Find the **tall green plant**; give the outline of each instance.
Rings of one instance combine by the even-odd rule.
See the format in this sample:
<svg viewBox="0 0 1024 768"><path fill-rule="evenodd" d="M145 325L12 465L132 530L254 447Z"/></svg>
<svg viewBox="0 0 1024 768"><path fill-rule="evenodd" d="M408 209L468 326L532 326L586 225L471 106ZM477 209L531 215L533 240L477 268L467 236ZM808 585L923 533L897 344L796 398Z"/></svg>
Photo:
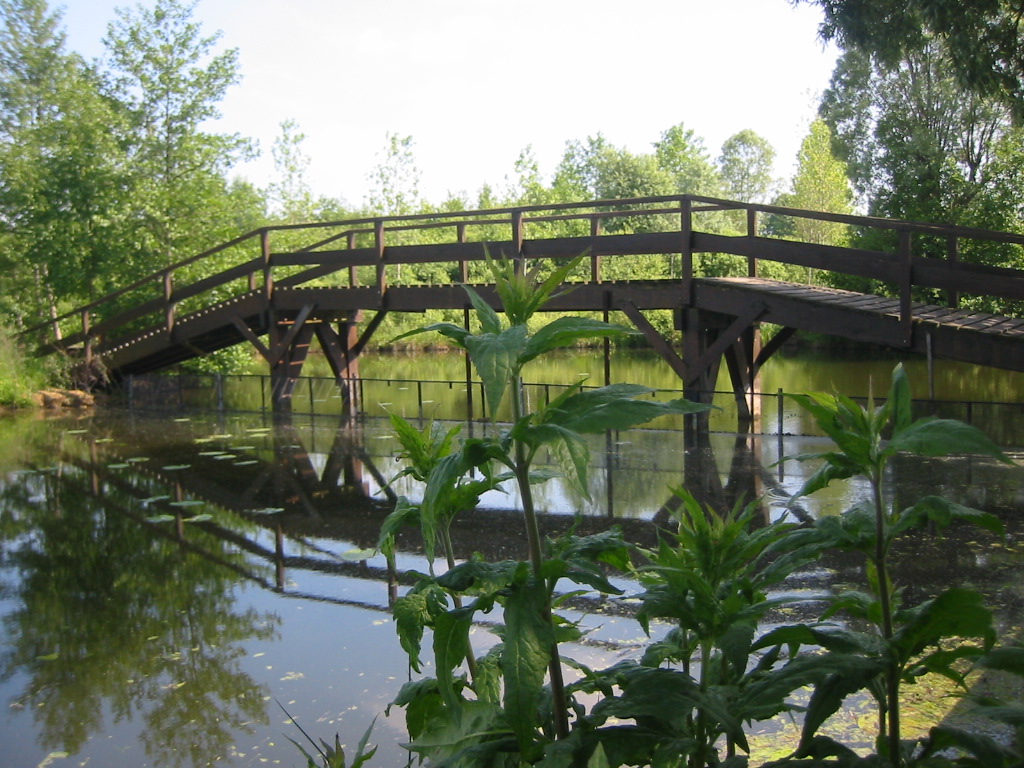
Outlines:
<svg viewBox="0 0 1024 768"><path fill-rule="evenodd" d="M679 489L678 529L663 532L657 550L639 550L643 563L635 572L643 590L636 618L649 636L654 618L670 622L670 631L647 647L639 661L623 661L606 670L590 671L572 690L602 696L574 733L576 765L589 765L578 760L601 753L610 765L649 765L664 768L746 767L749 748L744 729L751 721L762 721L796 708L786 699L793 690L821 680L828 671L814 658L786 658L779 643L765 651L757 627L767 614L789 600L768 593L796 569L818 558L822 548L817 541L793 548L788 540L796 527L785 522L756 527L757 502L723 511L702 506L683 489Z"/></svg>
<svg viewBox="0 0 1024 768"><path fill-rule="evenodd" d="M929 673L941 674L965 688L966 663L982 659L996 640L991 616L976 591L955 587L917 605L904 605L901 592L890 576L891 549L899 536L926 525L940 530L957 520L970 522L998 533L1003 529L996 517L937 496L926 496L902 509L885 489L886 468L899 453L930 457L970 453L1010 462L1003 452L979 430L955 420L912 417L909 380L901 366L895 368L887 400L882 405L863 407L843 396L812 394L794 397L835 443L834 450L793 458L823 462L797 493L797 497L822 489L833 481L858 476L866 480L870 496L841 515L822 517L814 528L794 535L792 545L814 543L862 554L865 558L867 591L846 591L837 596L828 615L843 612L868 624L872 631L858 632L825 627L786 627L770 634L766 642L815 645L828 649L834 673L814 689L805 718L800 746L793 758L771 765L877 765L898 768L914 764L948 765L934 757L938 749L952 745L991 755L1006 753L985 737L962 738L955 730L938 726L924 741L902 739L900 688ZM842 745L815 733L850 693L865 689L876 699L879 713L878 756L867 762ZM964 765L979 765L972 756ZM985 762L992 766L1010 763Z"/></svg>
<svg viewBox="0 0 1024 768"><path fill-rule="evenodd" d="M475 505L480 492L508 476L516 485L523 513L527 561L486 562L478 558L456 565L440 576L421 575L415 587L397 601L394 609L400 638L414 670L419 670L424 630L432 629L435 679L418 680L405 686L395 703L406 708L411 750L440 765L479 765L532 764L541 759L548 743L569 736L570 712L563 681L559 644L581 636L577 627L557 614L558 584L564 580L605 593L617 593L601 566L628 567L628 548L615 531L588 537L568 536L544 549L531 487L551 477L532 468L540 450L553 453L566 480L586 497L589 454L584 434L631 427L664 415L696 413L706 408L681 399L667 402L639 398L653 391L640 386L614 385L586 391L579 381L543 407L531 411L524 400L521 373L525 364L552 350L587 340L620 337L630 329L586 318L560 317L531 333L528 324L561 287L582 256L541 277L537 268L527 273L520 261L487 261L506 321L472 288L465 287L479 324L478 332L449 323L433 324L412 333L437 331L466 351L483 383L488 412L495 421L504 401L511 401L512 423L486 437L464 440L458 448L441 457L445 438L416 437L403 427L405 451L424 459L416 471L426 483L420 505L402 499L385 527L384 541L400 522L418 521L429 543L438 520ZM470 652L469 633L475 616L501 607L504 622L497 631L502 642L474 663L469 677L458 672Z"/></svg>

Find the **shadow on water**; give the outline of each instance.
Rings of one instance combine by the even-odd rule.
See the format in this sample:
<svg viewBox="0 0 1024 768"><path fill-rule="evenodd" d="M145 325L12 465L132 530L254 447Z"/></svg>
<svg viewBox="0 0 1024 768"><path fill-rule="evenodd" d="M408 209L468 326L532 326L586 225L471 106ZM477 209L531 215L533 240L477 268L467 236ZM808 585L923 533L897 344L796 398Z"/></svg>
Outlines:
<svg viewBox="0 0 1024 768"><path fill-rule="evenodd" d="M263 761L300 762L284 735L296 736L272 700L279 699L312 732L353 744L401 686L406 668L387 611L397 580L371 551L396 494L416 495L414 486L385 484L401 469L387 424L373 419L341 430L332 419L269 420L266 416L211 414L176 419L106 411L76 422L66 419L17 424L20 453L3 457L0 491L0 694L9 706L0 721L0 762L33 766L56 754L109 766L257 765ZM821 439L638 430L595 438L588 500L553 481L538 493L545 534L553 536L575 526L584 534L618 524L628 539L645 548L656 544L658 528L672 526L673 487L682 486L717 510L760 498L764 521L778 519L809 468L780 458L823 449ZM942 537L926 535L906 544L897 561L896 579L921 593L935 592L952 579L982 588L998 607L1005 632L1019 631L1021 611L1022 470L969 459L896 463L892 482L907 495L938 489L954 499L1000 512L1012 534L1002 542L959 528ZM462 558L478 552L491 559L524 556L517 500L513 491L488 494L481 509L458 517L451 534ZM826 589L863 580L860 562L831 556L786 587L805 598L790 610L813 616ZM583 653L625 653L638 641L638 627L612 614L584 619L594 630ZM845 482L794 510L800 519L849 507L864 489ZM382 744L380 764L401 764L402 723L382 718L373 738ZM409 530L400 537L399 569L427 570L418 536ZM603 604L582 602L575 609L600 616Z"/></svg>

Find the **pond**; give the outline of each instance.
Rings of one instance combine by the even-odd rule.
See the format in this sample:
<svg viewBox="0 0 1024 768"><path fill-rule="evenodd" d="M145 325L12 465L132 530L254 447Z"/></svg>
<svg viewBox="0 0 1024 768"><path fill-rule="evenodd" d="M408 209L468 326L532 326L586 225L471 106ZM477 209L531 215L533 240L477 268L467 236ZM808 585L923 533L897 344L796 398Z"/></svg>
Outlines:
<svg viewBox="0 0 1024 768"><path fill-rule="evenodd" d="M337 418L297 416L280 422L260 413L153 413L106 409L89 414L6 417L0 426L0 765L206 767L304 764L290 739L303 740L285 710L312 736L354 745L376 717L371 741L381 746L373 765L404 765L402 716L381 714L409 675L389 614L389 599L398 589L380 557L369 554L391 502L382 487L400 468L386 420L371 417L345 428ZM595 438L589 502L554 482L538 496L546 532L555 533L576 522L584 532L620 524L629 540L650 547L658 524L668 521L669 486L684 485L720 506L739 496L762 497L765 519L778 518L806 468L778 457L820 450L827 444L815 437L708 434L688 445L680 432L664 427ZM1010 533L1002 540L966 528L913 540L900 554L895 579L925 594L952 580L982 588L997 608L1003 634L1020 634L1024 553L1022 470L970 458L899 462L890 479L902 493L939 492L1002 514ZM514 495L491 494L479 511L459 519L452 536L462 558L478 550L490 558L523 556ZM569 654L597 665L631 653L643 637L636 622L596 603L577 608L592 634ZM791 610L813 614L832 583L860 581L860 565L852 559L829 558L785 587L801 599ZM796 514L810 516L846 508L864 489L847 482L804 502ZM400 540L399 570L427 570L416 538ZM477 653L494 640L483 624L473 631ZM413 486L398 485L391 492L415 494Z"/></svg>

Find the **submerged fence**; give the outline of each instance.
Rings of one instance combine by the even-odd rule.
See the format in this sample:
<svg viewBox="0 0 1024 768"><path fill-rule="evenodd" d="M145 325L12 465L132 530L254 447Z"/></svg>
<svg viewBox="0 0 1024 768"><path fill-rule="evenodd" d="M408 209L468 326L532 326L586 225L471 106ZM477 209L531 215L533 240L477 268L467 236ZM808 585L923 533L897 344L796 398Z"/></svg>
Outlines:
<svg viewBox="0 0 1024 768"><path fill-rule="evenodd" d="M147 410L180 410L184 409L270 413L272 400L270 377L259 375L188 374L152 375L128 377L111 401L116 405ZM358 404L354 417L361 419L395 413L407 419L457 421L485 421L483 384L461 380L431 380L360 378L353 380ZM1001 446L1024 447L1024 403L923 399L914 401L915 415L957 419L980 428ZM764 435L821 436L815 422L789 398L790 393L780 390L756 393L761 415L753 424L753 432ZM334 377L301 377L293 395L292 414L342 418L344 412L340 390ZM736 432L738 420L734 394L730 391L715 391L709 429L718 432ZM550 383L525 383L525 396L535 404L547 403L567 386ZM664 417L656 426L661 429L683 429L683 417ZM682 396L679 390L655 389L650 396L664 401ZM851 398L864 404L868 397Z"/></svg>

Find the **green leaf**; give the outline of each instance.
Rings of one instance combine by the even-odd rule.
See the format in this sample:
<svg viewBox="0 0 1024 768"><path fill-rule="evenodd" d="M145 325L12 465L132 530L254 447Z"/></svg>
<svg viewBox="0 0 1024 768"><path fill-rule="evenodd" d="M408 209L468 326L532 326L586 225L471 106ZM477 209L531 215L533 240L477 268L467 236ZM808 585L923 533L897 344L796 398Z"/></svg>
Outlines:
<svg viewBox="0 0 1024 768"><path fill-rule="evenodd" d="M463 285L463 288L469 297L472 304L476 310L480 325L483 333L497 335L501 333L502 329L502 324L496 312L479 295L471 286Z"/></svg>
<svg viewBox="0 0 1024 768"><path fill-rule="evenodd" d="M559 318L541 328L529 339L520 356L519 361L521 365L552 349L574 345L579 341L606 338L613 338L624 335L637 334L638 332L627 327L587 318L569 316Z"/></svg>
<svg viewBox="0 0 1024 768"><path fill-rule="evenodd" d="M428 596L420 592L411 592L396 599L392 611L396 624L400 642L408 657L410 667L416 672L420 673L420 649L425 626L429 623L431 617L428 608Z"/></svg>
<svg viewBox="0 0 1024 768"><path fill-rule="evenodd" d="M396 502L394 509L385 519L381 526L377 546L389 558L394 557L394 546L395 538L399 530L406 526L417 526L419 522L420 508L409 501L407 497L401 495Z"/></svg>
<svg viewBox="0 0 1024 768"><path fill-rule="evenodd" d="M522 581L529 569L528 563L511 560L492 562L475 559L457 565L438 578L437 583L452 592L465 593L471 590L478 594L491 594L507 588L517 581Z"/></svg>
<svg viewBox="0 0 1024 768"><path fill-rule="evenodd" d="M525 326L517 325L509 328L499 334L485 334L467 337L465 341L474 366L484 385L486 404L492 419L496 418L505 393L518 374L519 369L518 360L527 338L527 330Z"/></svg>
<svg viewBox="0 0 1024 768"><path fill-rule="evenodd" d="M928 742L922 757L927 757L938 752L949 749L962 750L976 758L980 765L994 768L999 766L1020 765L1014 752L986 735L967 731L949 726L937 726L930 729Z"/></svg>
<svg viewBox="0 0 1024 768"><path fill-rule="evenodd" d="M1009 672L1024 678L1024 647L1018 646L1003 646L990 650L979 662L979 666Z"/></svg>
<svg viewBox="0 0 1024 768"><path fill-rule="evenodd" d="M433 678L426 678L405 683L394 700L388 706L385 710L385 715L389 715L391 706L402 706L405 710L405 723L410 737L415 740L424 730L428 723L432 722L443 716L443 704L439 691L437 680Z"/></svg>
<svg viewBox="0 0 1024 768"><path fill-rule="evenodd" d="M914 505L900 514L891 529L893 536L912 528L920 527L926 523L933 524L940 532L953 522L958 520L972 523L998 535L1005 535L1005 529L1001 520L993 514L965 506L938 496L925 496L917 501Z"/></svg>
<svg viewBox="0 0 1024 768"><path fill-rule="evenodd" d="M801 737L801 748L806 747L822 724L837 711L848 696L866 687L883 673L887 667L885 659L843 654L829 654L821 663L828 666L831 672L823 681L816 685L810 699L805 713Z"/></svg>
<svg viewBox="0 0 1024 768"><path fill-rule="evenodd" d="M552 425L557 432L558 437L551 446L551 452L561 471L563 476L581 496L590 501L589 485L587 476L590 460L589 448L584 439L573 431Z"/></svg>
<svg viewBox="0 0 1024 768"><path fill-rule="evenodd" d="M544 678L555 644L552 626L546 616L547 594L543 583L530 579L514 584L505 604L505 626L502 665L505 675L504 710L525 757L533 753L533 746L538 730L538 713L543 690Z"/></svg>
<svg viewBox="0 0 1024 768"><path fill-rule="evenodd" d="M994 640L995 633L992 623L992 616L981 595L971 589L953 588L897 617L905 622L893 636L890 642L896 657L901 664L921 653L929 646L937 646L944 638L982 638L989 646Z"/></svg>
<svg viewBox="0 0 1024 768"><path fill-rule="evenodd" d="M455 343L459 348L466 348L465 340L470 335L468 330L461 326L446 322L442 322L411 330L393 338L388 343L392 343L409 337L429 332L438 332Z"/></svg>
<svg viewBox="0 0 1024 768"><path fill-rule="evenodd" d="M665 415L682 415L703 412L709 409L707 405L690 402L682 398L666 402L649 399L638 400L639 396L652 394L654 390L639 385L616 384L596 389L577 392L563 401L557 411L549 410L544 412L547 422L556 424L579 433L602 433L609 430L625 430Z"/></svg>
<svg viewBox="0 0 1024 768"><path fill-rule="evenodd" d="M912 403L909 379L902 365L898 364L893 371L887 403L890 408L894 434L899 434L912 423Z"/></svg>
<svg viewBox="0 0 1024 768"><path fill-rule="evenodd" d="M469 640L469 632L472 624L473 608L465 607L447 611L434 617L433 646L439 690L446 706L453 712L458 711L462 700L457 695L454 683L455 679L454 670L463 663L470 649Z"/></svg>
<svg viewBox="0 0 1024 768"><path fill-rule="evenodd" d="M943 456L955 454L969 454L989 456L1009 465L1013 462L1001 449L980 430L957 420L941 419L923 419L913 423L894 436L886 450L890 452L905 452L923 456Z"/></svg>

